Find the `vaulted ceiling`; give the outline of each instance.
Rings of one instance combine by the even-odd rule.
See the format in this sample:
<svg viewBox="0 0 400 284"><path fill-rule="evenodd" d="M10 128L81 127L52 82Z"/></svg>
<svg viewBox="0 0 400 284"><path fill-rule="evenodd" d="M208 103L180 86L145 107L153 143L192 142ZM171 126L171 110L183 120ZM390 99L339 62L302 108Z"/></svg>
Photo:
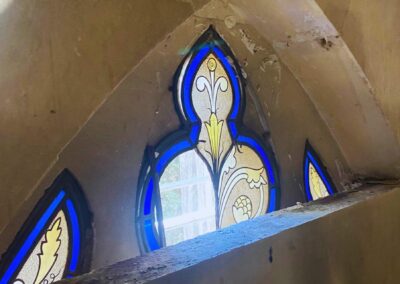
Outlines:
<svg viewBox="0 0 400 284"><path fill-rule="evenodd" d="M136 65L163 39L203 5L216 5L220 11L215 16L210 8L206 14L199 11L201 17L215 17L229 26L239 21L253 26L262 38L270 43L282 61L289 69L309 96L329 128L351 169L357 175L372 178L398 178L400 174L400 83L400 31L399 6L397 0L377 1L350 0L284 1L242 0L206 1L202 0L89 1L3 1L0 6L0 158L0 232L57 161L61 153Z"/></svg>
<svg viewBox="0 0 400 284"><path fill-rule="evenodd" d="M0 192L5 192L0 199L0 224L4 224L15 212L15 206L29 195L41 179L57 160L59 154L124 77L155 45L206 1L172 1L168 0L124 1L2 1L0 16L0 132Z"/></svg>

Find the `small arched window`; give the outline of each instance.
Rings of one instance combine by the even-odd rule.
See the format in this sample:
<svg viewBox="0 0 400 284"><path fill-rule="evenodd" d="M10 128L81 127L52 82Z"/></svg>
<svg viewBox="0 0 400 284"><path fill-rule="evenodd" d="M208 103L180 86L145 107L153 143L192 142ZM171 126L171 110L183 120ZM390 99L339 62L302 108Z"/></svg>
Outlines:
<svg viewBox="0 0 400 284"><path fill-rule="evenodd" d="M38 203L26 221L13 242L1 259L0 268L0 284L17 283L22 284L51 283L64 278L68 278L86 271L90 260L91 238L90 216L85 199L78 183L68 170L64 170L57 178Z"/></svg>
<svg viewBox="0 0 400 284"><path fill-rule="evenodd" d="M143 251L150 251L188 239L213 230L246 220L277 209L279 202L278 176L274 156L270 146L243 125L242 118L245 106L244 80L241 75L241 70L232 52L222 38L210 27L194 45L179 67L174 79L174 97L176 108L182 124L181 129L162 139L156 147L148 147L142 168L137 199L137 211L136 218L138 234Z"/></svg>
<svg viewBox="0 0 400 284"><path fill-rule="evenodd" d="M332 195L336 192L334 185L326 169L317 154L308 141L306 143L304 157L304 184L306 196L307 201L311 201Z"/></svg>

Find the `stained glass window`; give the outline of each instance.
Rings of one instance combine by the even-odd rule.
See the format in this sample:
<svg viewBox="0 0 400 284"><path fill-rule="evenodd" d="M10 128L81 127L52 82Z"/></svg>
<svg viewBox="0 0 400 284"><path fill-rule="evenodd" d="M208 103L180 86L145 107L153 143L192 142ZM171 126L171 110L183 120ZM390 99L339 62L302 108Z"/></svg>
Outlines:
<svg viewBox="0 0 400 284"><path fill-rule="evenodd" d="M306 197L307 201L310 201L326 197L335 193L336 191L334 185L331 180L329 175L322 163L317 154L308 141L306 143L304 158L304 185L306 193Z"/></svg>
<svg viewBox="0 0 400 284"><path fill-rule="evenodd" d="M90 216L86 206L86 202L77 182L68 170L64 170L57 178L39 202L7 251L1 258L0 267L0 284L13 283L23 284L51 283L66 277L71 277L83 272L87 266L90 246Z"/></svg>
<svg viewBox="0 0 400 284"><path fill-rule="evenodd" d="M245 105L244 81L241 75L241 70L232 52L222 39L211 26L198 40L184 59L175 75L174 96L177 111L182 123L181 128L160 141L156 147L148 147L145 155L137 199L137 209L136 218L138 234L143 251L150 251L188 239L224 227L259 216L277 209L279 202L279 193L278 178L274 156L270 146L243 125L242 119Z"/></svg>

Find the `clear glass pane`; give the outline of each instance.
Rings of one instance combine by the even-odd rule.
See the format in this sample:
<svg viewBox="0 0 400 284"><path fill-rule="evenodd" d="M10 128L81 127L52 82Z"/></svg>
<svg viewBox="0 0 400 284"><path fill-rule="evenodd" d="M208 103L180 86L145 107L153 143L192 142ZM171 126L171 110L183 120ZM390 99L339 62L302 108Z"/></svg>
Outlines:
<svg viewBox="0 0 400 284"><path fill-rule="evenodd" d="M163 223L165 231L166 244L170 245L216 230L215 201L214 192L211 178L205 163L198 155L195 150L191 150L176 157L166 168L160 180L160 192L163 215Z"/></svg>

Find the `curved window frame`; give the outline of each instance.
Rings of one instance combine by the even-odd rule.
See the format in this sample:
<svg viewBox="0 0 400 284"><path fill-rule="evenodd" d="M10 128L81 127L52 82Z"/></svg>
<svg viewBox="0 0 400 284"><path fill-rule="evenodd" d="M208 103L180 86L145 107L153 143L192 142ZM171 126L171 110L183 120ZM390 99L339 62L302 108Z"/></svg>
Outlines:
<svg viewBox="0 0 400 284"><path fill-rule="evenodd" d="M89 270L92 247L92 234L91 221L92 217L87 205L86 199L78 182L69 170L64 169L57 177L50 187L45 192L34 208L9 247L2 257L0 264L0 284L10 283L18 274L24 265L33 250L50 225L54 217L62 210L65 215L68 227L69 241L68 255L63 278L70 278L88 271Z"/></svg>
<svg viewBox="0 0 400 284"><path fill-rule="evenodd" d="M313 165L324 184L327 190L329 195L333 195L337 192L336 188L329 174L320 157L311 145L309 141L306 140L304 156L303 163L303 176L305 192L306 200L308 202L314 200L312 196L309 181L309 162Z"/></svg>
<svg viewBox="0 0 400 284"><path fill-rule="evenodd" d="M266 168L269 184L269 203L267 213L279 209L280 201L279 179L277 165L271 146L262 141L256 134L243 125L243 118L245 107L245 96L244 87L245 81L241 73L241 69L235 57L229 47L211 25L196 42L182 61L174 76L173 92L174 104L181 123L180 129L165 137L154 147L148 146L146 149L139 178L138 191L136 201L136 227L140 248L143 253L166 246L163 223L159 220L163 220L160 196L159 181L164 171L170 162L181 153L195 149L199 141L201 122L195 111L191 98L191 90L196 72L203 61L211 52L222 64L231 81L233 93L233 105L228 117L227 122L232 141L232 147L239 145L246 145L253 149L259 156ZM205 162L210 173L215 189L219 178L213 174L209 164L199 155ZM218 217L218 193L215 191L216 213Z"/></svg>

